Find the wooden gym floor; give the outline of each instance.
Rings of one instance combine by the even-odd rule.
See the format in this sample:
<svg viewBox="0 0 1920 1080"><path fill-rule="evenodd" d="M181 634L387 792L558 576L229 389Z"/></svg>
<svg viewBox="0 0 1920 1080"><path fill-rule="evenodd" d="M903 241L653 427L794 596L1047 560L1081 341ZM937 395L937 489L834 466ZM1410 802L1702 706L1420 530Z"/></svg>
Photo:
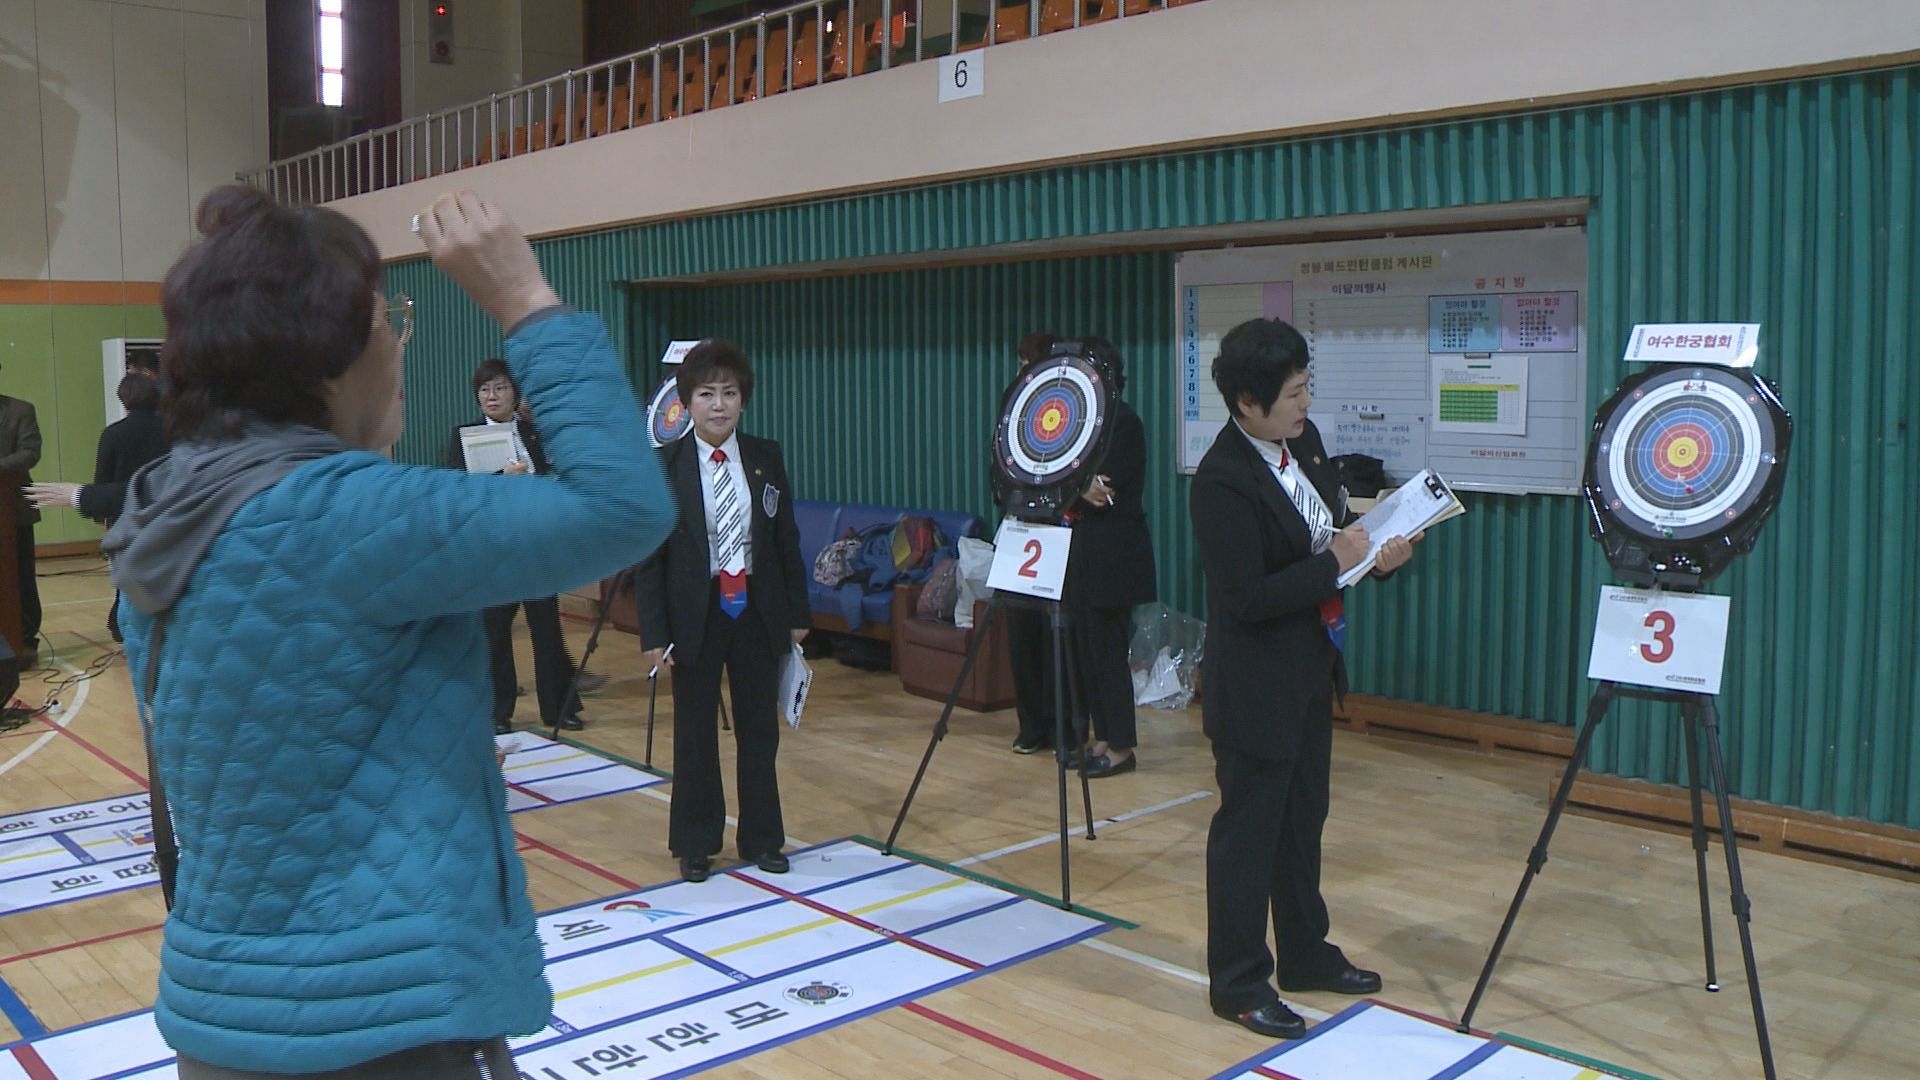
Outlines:
<svg viewBox="0 0 1920 1080"><path fill-rule="evenodd" d="M1072 846L1075 901L1138 924L714 1070L732 1077L1207 1077L1272 1045L1210 1016L1204 986L1204 839L1217 800L1197 712L1141 711L1141 771L1094 783L1096 819L1133 815ZM1571 816L1561 826L1475 1023L1655 1076L1694 1080L1761 1075L1721 852L1712 852L1713 914L1722 993L1705 994L1692 851L1682 836ZM1335 740L1335 798L1326 837L1325 885L1338 944L1385 977L1384 1001L1440 1017L1459 1017L1544 816L1547 763L1340 732ZM1911 1077L1920 1056L1920 888L1909 882L1743 849L1757 954L1780 1075L1819 1078ZM784 738L780 772L787 823L795 844L849 836L885 837L940 709L900 691L896 678L820 661L803 729ZM1058 845L1038 841L1056 828L1054 775L1049 758L1012 756L1013 715L958 712L899 841L905 848L1052 896L1059 894ZM54 1031L151 1005L163 911L157 889L146 888L0 918L0 976L43 1026ZM59 728L40 719L0 736L0 816L136 792L145 765L127 670L121 662L66 694ZM536 909L550 909L673 879L662 787L517 815ZM19 695L38 706L48 691L47 657L65 674L112 651L103 625L111 589L96 559L43 561L47 651ZM590 666L611 682L587 701L585 742L636 760L643 756L647 690L634 637L608 630ZM671 765L670 699L662 693L654 762ZM1333 1013L1351 1002L1331 995L1300 995L1295 1004ZM532 681L523 624L519 624L522 682ZM589 627L568 623L576 656ZM520 703L522 724L535 718L531 694ZM18 1034L0 1019L0 1043Z"/></svg>

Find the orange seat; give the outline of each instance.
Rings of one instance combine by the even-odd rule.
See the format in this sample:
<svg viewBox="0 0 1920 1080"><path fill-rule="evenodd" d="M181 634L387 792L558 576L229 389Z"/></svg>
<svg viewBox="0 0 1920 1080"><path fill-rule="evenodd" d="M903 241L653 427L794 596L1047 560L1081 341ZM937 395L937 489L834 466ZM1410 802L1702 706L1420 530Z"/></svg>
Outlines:
<svg viewBox="0 0 1920 1080"><path fill-rule="evenodd" d="M776 29L770 29L767 38L767 52L764 64L764 93L770 95L782 92L787 89L787 31L784 25Z"/></svg>
<svg viewBox="0 0 1920 1080"><path fill-rule="evenodd" d="M1000 43L1023 39L1030 36L1031 26L1031 8L1028 3L998 8L995 13L992 37L993 42Z"/></svg>
<svg viewBox="0 0 1920 1080"><path fill-rule="evenodd" d="M1075 17L1074 6L1082 0L1044 0L1041 15L1040 33L1050 33L1065 29L1072 29L1075 25Z"/></svg>
<svg viewBox="0 0 1920 1080"><path fill-rule="evenodd" d="M797 88L812 86L818 82L819 72L819 62L817 54L819 47L819 24L817 19L809 18L795 35L792 85Z"/></svg>
<svg viewBox="0 0 1920 1080"><path fill-rule="evenodd" d="M756 36L746 36L737 42L731 65L733 79L731 92L733 101L748 101L756 97L756 73L758 66L758 41Z"/></svg>

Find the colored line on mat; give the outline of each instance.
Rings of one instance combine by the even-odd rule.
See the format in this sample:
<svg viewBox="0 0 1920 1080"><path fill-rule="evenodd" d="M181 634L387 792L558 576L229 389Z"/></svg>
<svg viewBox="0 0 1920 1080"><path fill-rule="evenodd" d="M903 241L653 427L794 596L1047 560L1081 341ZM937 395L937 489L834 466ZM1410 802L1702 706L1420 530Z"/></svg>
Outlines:
<svg viewBox="0 0 1920 1080"><path fill-rule="evenodd" d="M1493 1037L1517 1047L1530 1050L1596 1071L1602 1076L1611 1076L1626 1080L1659 1080L1651 1075L1634 1071L1594 1058L1578 1054L1558 1047L1505 1032L1498 1032Z"/></svg>
<svg viewBox="0 0 1920 1080"><path fill-rule="evenodd" d="M162 929L164 924L157 923L152 925L117 931L65 944L53 946L0 958L0 966L9 965L27 960L128 937L135 936Z"/></svg>
<svg viewBox="0 0 1920 1080"><path fill-rule="evenodd" d="M138 784L143 790L149 787L145 776L131 769L86 739L73 732L69 728L55 724L43 717L35 717L35 720L76 743L100 760L109 765Z"/></svg>
<svg viewBox="0 0 1920 1080"><path fill-rule="evenodd" d="M984 1043L1065 1076L1081 1080L1101 1080L1097 1076L942 1013L914 1001L906 1001L901 1007L905 1010Z"/></svg>
<svg viewBox="0 0 1920 1080"><path fill-rule="evenodd" d="M37 1018L26 1004L4 979L0 979L0 1015L4 1015L23 1038L28 1039L38 1038L48 1034L48 1030Z"/></svg>
<svg viewBox="0 0 1920 1080"><path fill-rule="evenodd" d="M630 891L639 890L642 886L611 871L573 855L551 845L516 831L516 836L534 849L553 856L576 867L594 874L621 886Z"/></svg>
<svg viewBox="0 0 1920 1080"><path fill-rule="evenodd" d="M1139 929L1138 924L1078 904L1068 909L1059 898L969 869L960 867L921 853L894 846L890 853L939 870L1052 906L1104 922L1110 925L1129 930ZM885 853L886 849L881 841L862 835L853 835L849 840Z"/></svg>
<svg viewBox="0 0 1920 1080"><path fill-rule="evenodd" d="M23 1044L13 1048L12 1052L16 1061L31 1080L60 1080L32 1046Z"/></svg>

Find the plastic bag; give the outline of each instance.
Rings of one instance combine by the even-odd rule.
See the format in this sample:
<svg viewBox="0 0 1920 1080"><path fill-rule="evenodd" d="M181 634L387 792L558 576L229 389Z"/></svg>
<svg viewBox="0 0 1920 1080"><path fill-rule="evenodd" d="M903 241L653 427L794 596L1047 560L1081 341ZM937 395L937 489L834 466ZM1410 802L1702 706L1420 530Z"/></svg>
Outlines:
<svg viewBox="0 0 1920 1080"><path fill-rule="evenodd" d="M1204 652L1205 622L1157 603L1138 607L1134 614L1134 630L1130 648L1130 664L1136 705L1173 710L1185 708L1193 699Z"/></svg>
<svg viewBox="0 0 1920 1080"><path fill-rule="evenodd" d="M992 566L995 546L989 541L963 536L957 541L959 581L954 610L954 625L960 629L972 628L975 600L987 596L986 582Z"/></svg>

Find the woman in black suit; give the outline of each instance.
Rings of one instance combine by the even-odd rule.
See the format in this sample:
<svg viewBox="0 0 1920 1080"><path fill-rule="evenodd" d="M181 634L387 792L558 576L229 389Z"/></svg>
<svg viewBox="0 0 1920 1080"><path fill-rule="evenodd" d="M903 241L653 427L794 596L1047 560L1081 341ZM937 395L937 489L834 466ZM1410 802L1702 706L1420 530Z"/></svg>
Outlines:
<svg viewBox="0 0 1920 1080"><path fill-rule="evenodd" d="M493 688L493 719L497 735L512 731L512 718L519 692L512 643L512 624L517 610L525 613L535 667L535 690L542 723L560 730L583 731L580 700L573 690L576 670L561 627L557 596L546 596L488 608L481 614L489 648L489 665ZM492 425L510 429L515 447L514 459L501 471L508 474L548 475L552 468L534 424L526 417L518 387L504 359L488 358L478 365L470 381L483 417L451 431L445 457L448 468L466 469L460 433L462 427Z"/></svg>
<svg viewBox="0 0 1920 1080"><path fill-rule="evenodd" d="M68 507L104 525L111 526L120 515L128 481L142 467L166 453L167 446L159 411L160 389L154 374L130 365L116 388L116 395L128 415L105 428L98 439L94 480L88 484L55 483L29 484L25 489L28 500L38 509ZM119 594L117 590L108 614L108 631L115 642L123 640L118 623Z"/></svg>
<svg viewBox="0 0 1920 1080"><path fill-rule="evenodd" d="M1119 396L1125 386L1124 360L1110 341L1096 337L1084 339L1084 346L1115 388L1113 428L1098 476L1073 510L1072 541L1063 592L1079 705L1091 723L1092 740L1085 748L1082 769L1090 779L1132 771L1137 767L1137 731L1130 663L1133 607L1157 600L1155 559L1142 500L1147 471L1145 430L1139 415Z"/></svg>
<svg viewBox="0 0 1920 1080"><path fill-rule="evenodd" d="M1267 949L1267 920L1271 915L1281 989L1369 995L1381 989L1378 974L1357 968L1327 938L1330 917L1320 891L1321 837L1328 811L1333 700L1345 692L1344 621L1338 575L1363 561L1370 547L1364 528L1348 522L1345 500L1309 412L1309 347L1295 328L1276 320L1252 320L1229 331L1213 364L1213 378L1234 419L1222 429L1194 475L1189 504L1207 585L1208 621L1202 704L1204 730L1211 741L1222 802L1210 825L1207 854L1209 1000L1215 1013L1267 1037L1295 1038L1305 1033L1305 1022L1280 1001L1270 980L1276 973L1275 954ZM1411 558L1411 541L1393 537L1379 551L1373 574L1384 577Z"/></svg>
<svg viewBox="0 0 1920 1080"><path fill-rule="evenodd" d="M739 432L738 422L753 393L753 372L744 353L730 342L708 339L688 352L677 375L677 389L692 418L692 432L662 450L662 463L680 509L678 525L667 541L637 569L635 588L646 668L669 667L674 695L674 785L668 842L685 881L705 881L711 872L711 857L722 850L726 805L719 765L717 713L723 667L728 677L737 750L738 820L736 843L740 856L772 874L789 870L776 770L779 736L778 682L781 663L810 628L806 570L800 552L791 488L779 443Z"/></svg>

